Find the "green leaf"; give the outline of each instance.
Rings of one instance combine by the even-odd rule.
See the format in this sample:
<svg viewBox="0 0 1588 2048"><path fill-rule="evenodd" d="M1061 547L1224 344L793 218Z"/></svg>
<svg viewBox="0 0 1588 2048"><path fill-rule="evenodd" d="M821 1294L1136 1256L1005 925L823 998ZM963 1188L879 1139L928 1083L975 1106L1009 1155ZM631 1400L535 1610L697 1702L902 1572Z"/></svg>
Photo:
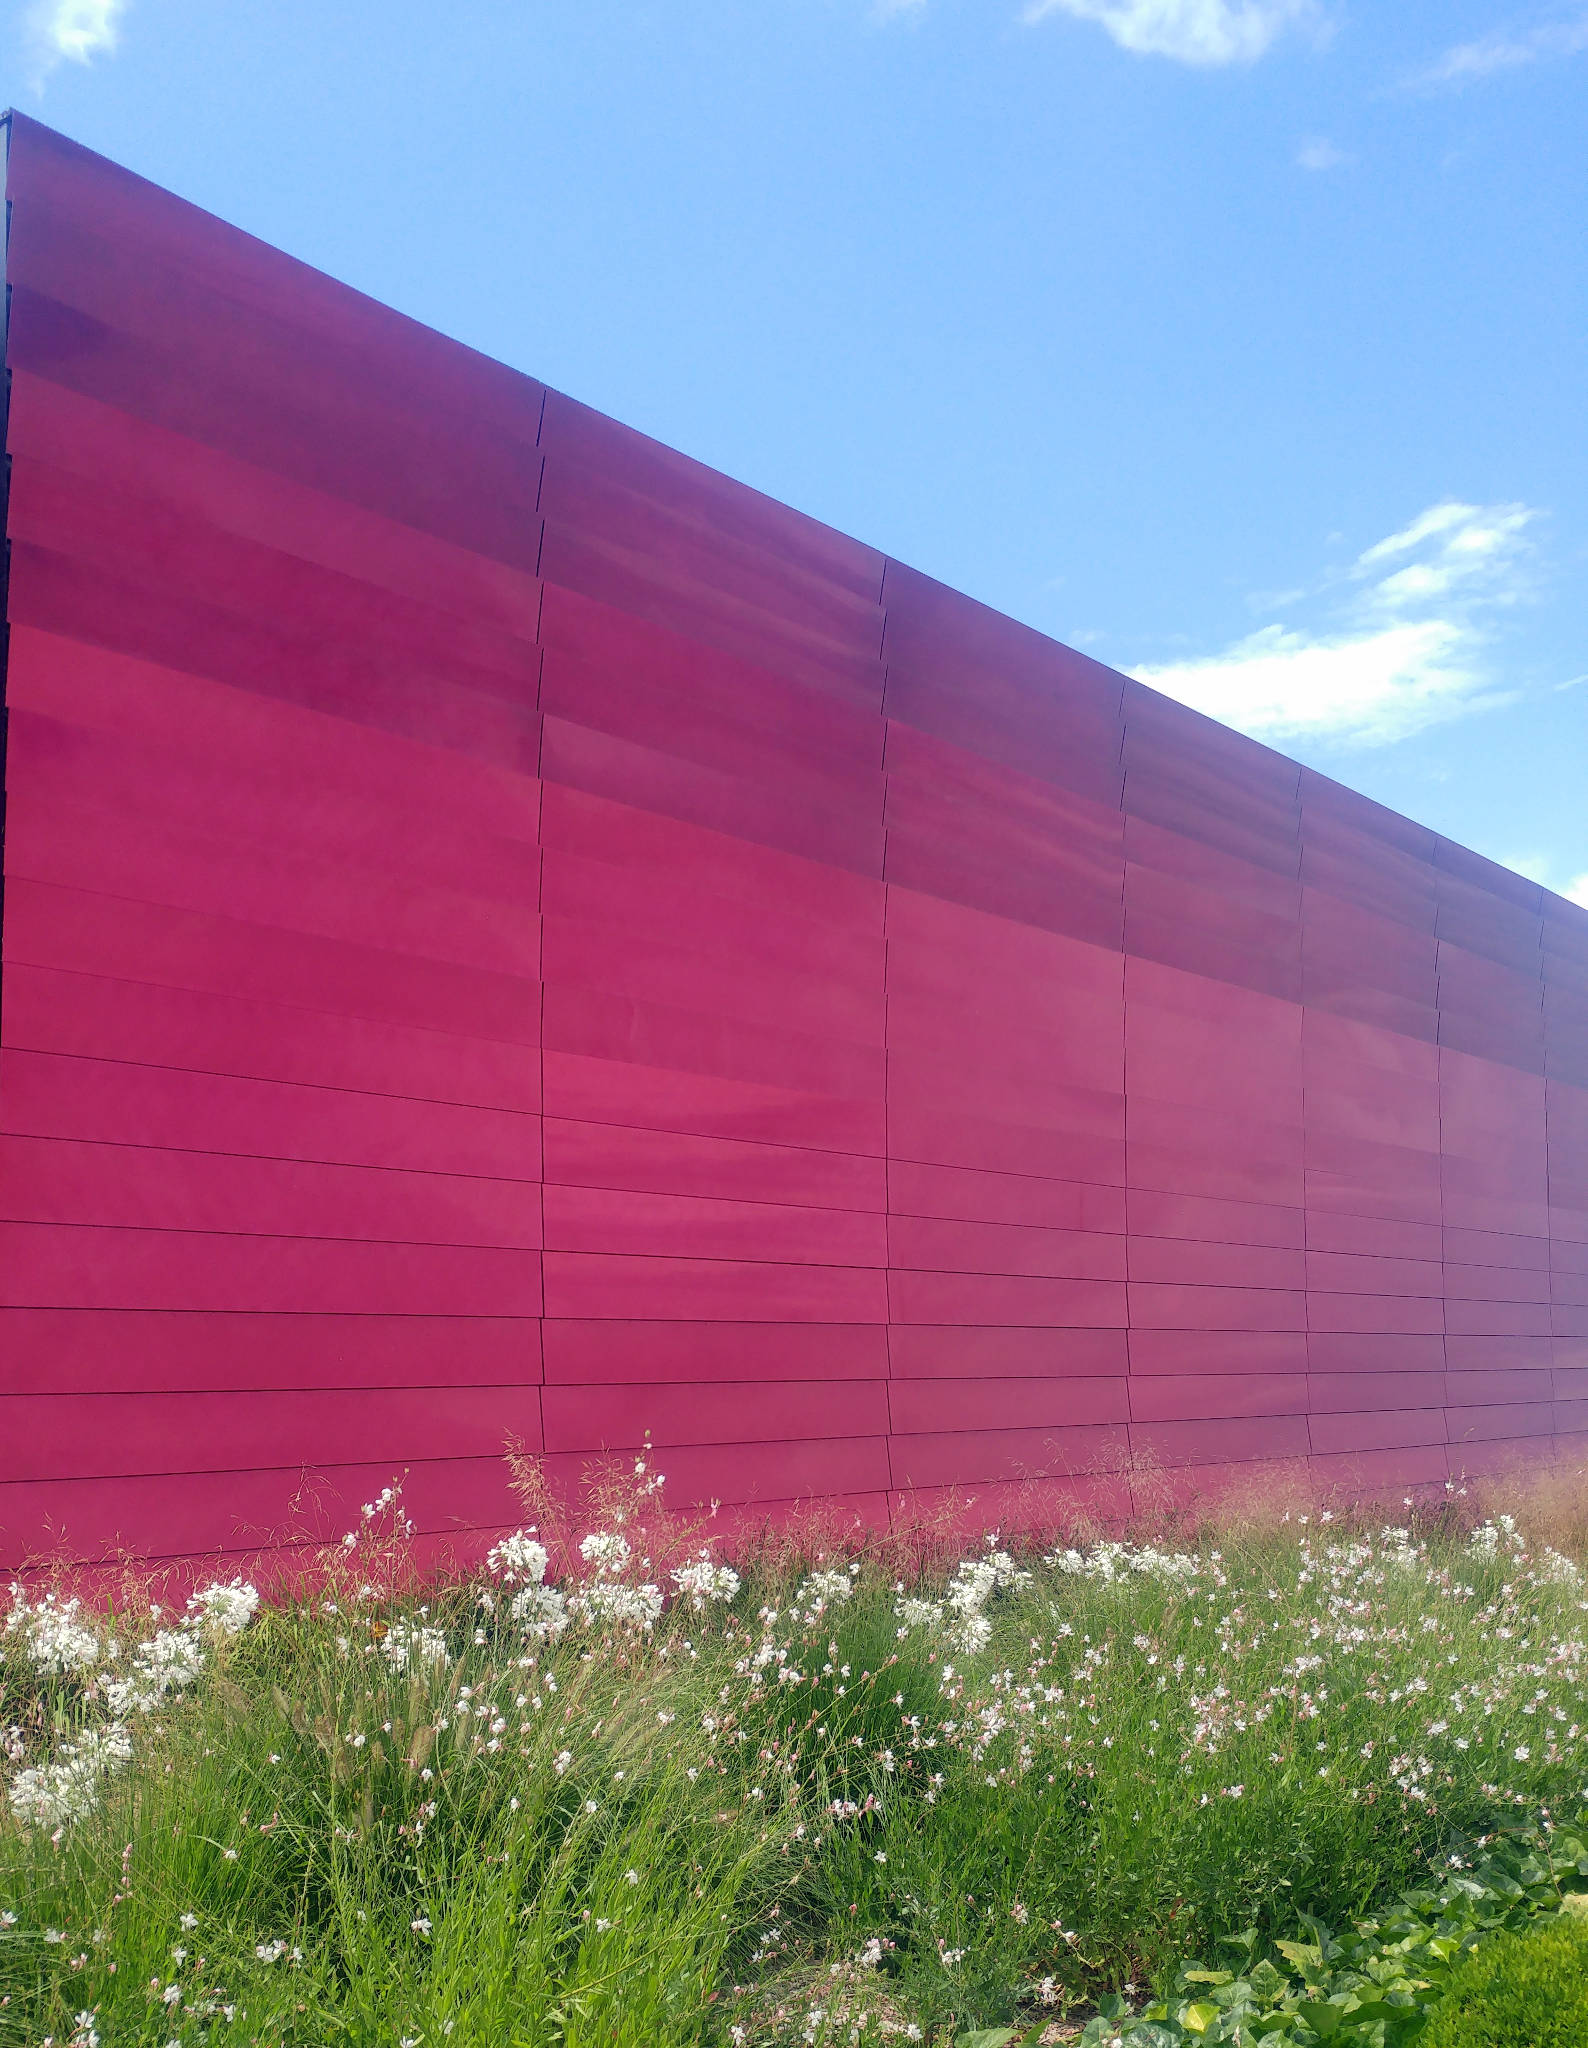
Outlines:
<svg viewBox="0 0 1588 2048"><path fill-rule="evenodd" d="M1284 1990L1288 1981L1284 1974L1267 1958L1263 1958L1248 1971L1247 1980L1256 1996L1263 1999L1272 1999Z"/></svg>
<svg viewBox="0 0 1588 2048"><path fill-rule="evenodd" d="M1182 1972L1183 1980L1188 1983L1204 1983L1212 1985L1223 1985L1232 1981L1233 1973L1227 1970L1188 1969Z"/></svg>
<svg viewBox="0 0 1588 2048"><path fill-rule="evenodd" d="M1330 2038L1340 2029L1345 2017L1340 2007L1320 2001L1309 2001L1298 2006L1297 2011L1320 2038L1326 2040Z"/></svg>
<svg viewBox="0 0 1588 2048"><path fill-rule="evenodd" d="M1298 1914L1299 1920L1313 1935L1321 1956L1325 1958L1331 1957L1339 1952L1339 1948L1325 1924L1313 1914L1303 1911Z"/></svg>
<svg viewBox="0 0 1588 2048"><path fill-rule="evenodd" d="M1006 2048L1015 2039L1016 2029L1011 2026L977 2030L956 2036L955 2048Z"/></svg>
<svg viewBox="0 0 1588 2048"><path fill-rule="evenodd" d="M1561 1899L1561 1912L1577 1917L1588 1917L1588 1892L1567 1892Z"/></svg>
<svg viewBox="0 0 1588 2048"><path fill-rule="evenodd" d="M1283 1940L1278 1940L1275 1945L1278 1950L1295 1969L1305 1974L1321 1969L1323 1960L1321 1948L1316 1945Z"/></svg>
<svg viewBox="0 0 1588 2048"><path fill-rule="evenodd" d="M1190 2003L1182 2007L1178 2016L1180 2024L1196 2035L1202 2035L1219 2017L1219 2007L1209 2003Z"/></svg>

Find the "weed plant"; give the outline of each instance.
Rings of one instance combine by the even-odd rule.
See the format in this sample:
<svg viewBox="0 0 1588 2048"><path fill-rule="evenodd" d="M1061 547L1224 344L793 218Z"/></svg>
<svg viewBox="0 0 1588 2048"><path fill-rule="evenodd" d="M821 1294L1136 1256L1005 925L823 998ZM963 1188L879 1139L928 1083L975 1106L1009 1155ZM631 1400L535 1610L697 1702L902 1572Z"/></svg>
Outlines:
<svg viewBox="0 0 1588 2048"><path fill-rule="evenodd" d="M659 1478L640 1469L596 1487L573 1524L521 1469L532 1521L474 1572L423 1584L397 1488L370 1503L357 1529L263 1601L241 1580L204 1587L175 1612L151 1612L146 1594L73 1601L64 1585L19 1585L0 1642L9 1796L0 1827L0 2040L79 2048L237 2043L237 2048L576 2048L959 2039L988 2028L1061 2038L1107 1993L1141 2004L1192 1960L1306 1938L1307 1917L1344 1929L1500 1828L1578 1809L1588 1795L1588 1590L1575 1554L1534 1541L1505 1513L1468 1526L1458 1504L1384 1525L1321 1514L1145 1541L978 1545L962 1559L876 1540L822 1555L741 1540L733 1559L664 1509Z"/></svg>
<svg viewBox="0 0 1588 2048"><path fill-rule="evenodd" d="M1523 1933L1505 1933L1464 1960L1424 2036L1428 2048L1588 2048L1588 1922L1564 1915L1547 1926Z"/></svg>
<svg viewBox="0 0 1588 2048"><path fill-rule="evenodd" d="M1469 1856L1451 1855L1442 1870L1374 1917L1334 1931L1314 1915L1301 1913L1295 1936L1264 1946L1253 1928L1224 1941L1225 1965L1184 1962L1145 2006L1107 1995L1081 2034L1079 2048L1250 2048L1282 2041L1289 2048L1435 2048L1456 2011L1469 2004L1494 2026L1519 2005L1535 2007L1543 1971L1508 1938L1535 1935L1588 1908L1588 1850L1581 1828L1542 1819L1531 1827L1508 1827ZM1563 2047L1575 2015L1588 2010L1582 1986L1561 1983L1551 2006L1551 2025L1568 2030L1499 2032L1495 2040L1536 2048L1547 2042ZM1492 1952L1521 1956L1519 1968L1473 1969ZM1556 1941L1539 1953L1545 1957L1567 1954ZM1490 2037L1481 2032L1462 2048L1476 2048Z"/></svg>

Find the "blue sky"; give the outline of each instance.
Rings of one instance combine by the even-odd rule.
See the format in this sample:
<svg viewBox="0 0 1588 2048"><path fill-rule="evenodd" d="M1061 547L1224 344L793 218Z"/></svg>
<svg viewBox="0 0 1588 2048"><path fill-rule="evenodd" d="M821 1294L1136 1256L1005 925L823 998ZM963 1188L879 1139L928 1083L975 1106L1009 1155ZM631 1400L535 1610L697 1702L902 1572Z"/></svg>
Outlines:
<svg viewBox="0 0 1588 2048"><path fill-rule="evenodd" d="M44 0L12 8L0 46L0 93L44 120L361 288L1260 736L1397 808L1588 901L1588 0L651 0Z"/></svg>

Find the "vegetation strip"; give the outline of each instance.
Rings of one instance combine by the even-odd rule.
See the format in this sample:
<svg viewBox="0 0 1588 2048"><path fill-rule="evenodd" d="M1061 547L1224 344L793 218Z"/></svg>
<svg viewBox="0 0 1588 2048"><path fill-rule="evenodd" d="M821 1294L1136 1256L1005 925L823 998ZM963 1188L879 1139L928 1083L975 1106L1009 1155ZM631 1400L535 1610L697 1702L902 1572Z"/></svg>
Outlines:
<svg viewBox="0 0 1588 2048"><path fill-rule="evenodd" d="M1145 2048L1182 2041L1396 2043L1413 2038L1476 1942L1551 1916L1588 1881L1585 1590L1575 1527L1546 1542L1504 1514L1470 1524L1461 1498L1382 1527L1317 1514L1123 1543L1078 1535L1024 1551L995 1537L958 1557L928 1528L810 1555L773 1536L733 1553L664 1508L661 1479L644 1462L596 1488L571 1526L525 1467L526 1521L476 1572L421 1584L399 1488L370 1503L355 1532L306 1559L301 1584L263 1604L248 1583L222 1579L160 1613L131 1594L97 1607L60 1584L15 1587L0 1643L8 1791L0 1835L0 2039L86 2048L224 2042L269 2047L722 2044L1080 2040Z"/></svg>

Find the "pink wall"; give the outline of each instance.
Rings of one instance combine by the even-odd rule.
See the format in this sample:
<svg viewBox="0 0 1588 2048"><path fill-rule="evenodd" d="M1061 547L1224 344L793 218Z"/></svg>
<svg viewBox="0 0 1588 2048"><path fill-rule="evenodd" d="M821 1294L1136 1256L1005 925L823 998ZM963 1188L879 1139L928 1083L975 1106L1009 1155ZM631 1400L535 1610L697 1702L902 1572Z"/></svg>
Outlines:
<svg viewBox="0 0 1588 2048"><path fill-rule="evenodd" d="M1411 1484L1588 1442L1588 914L1151 691L352 293L22 118L10 142L10 622L0 1082L0 1545L13 1561L63 1531L74 1549L252 1547L280 1530L306 1467L342 1512L404 1466L421 1526L493 1525L512 1515L499 1448L512 1435L567 1469L652 1431L674 1492L768 1507L821 1493L880 1518L894 1488L1084 1492L1118 1503L1132 1462L1210 1484L1304 1462L1343 1485Z"/></svg>

